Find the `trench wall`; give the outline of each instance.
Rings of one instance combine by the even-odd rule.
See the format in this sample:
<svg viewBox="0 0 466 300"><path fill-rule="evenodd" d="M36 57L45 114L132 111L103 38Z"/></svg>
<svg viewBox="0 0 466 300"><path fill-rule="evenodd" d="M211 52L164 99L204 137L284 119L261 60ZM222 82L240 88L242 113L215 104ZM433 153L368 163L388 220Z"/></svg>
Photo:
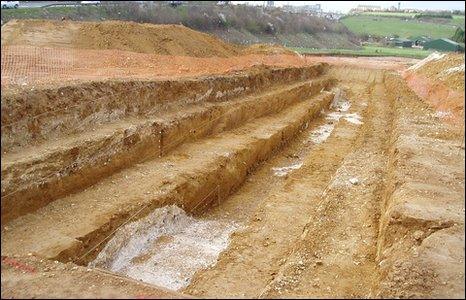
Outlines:
<svg viewBox="0 0 466 300"><path fill-rule="evenodd" d="M445 125L434 119L427 105L410 90L402 78L396 74L387 74L385 84L395 108L395 113L392 134L390 138L389 166L384 200L382 204L377 252L377 261L380 267L380 284L374 296L385 298L421 298L464 297L464 166L458 164L459 157L454 157L451 150L457 137L451 136Z"/></svg>
<svg viewBox="0 0 466 300"><path fill-rule="evenodd" d="M84 132L94 125L107 123L129 117L139 117L176 108L180 106L205 102L218 102L230 100L236 97L250 94L273 85L288 83L313 78L322 73L327 66L326 64L317 64L312 66L301 68L286 68L268 69L247 73L176 80L134 81L119 81L115 80L85 83L65 87L26 91L18 94L13 93L2 95L1 108L3 112L1 116L2 132L1 146L3 152L38 143L45 140L56 138L74 133Z"/></svg>

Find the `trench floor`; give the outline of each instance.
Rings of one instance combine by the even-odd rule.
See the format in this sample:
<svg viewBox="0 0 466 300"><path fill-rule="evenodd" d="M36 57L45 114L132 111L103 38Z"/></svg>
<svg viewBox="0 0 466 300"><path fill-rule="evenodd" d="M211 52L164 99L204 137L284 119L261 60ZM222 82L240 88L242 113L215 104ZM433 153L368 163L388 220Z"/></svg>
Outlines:
<svg viewBox="0 0 466 300"><path fill-rule="evenodd" d="M244 227L233 234L228 249L221 254L216 264L211 268L198 272L184 292L200 297L212 297L219 295L226 297L300 296L299 288L294 284L283 287L283 273L287 273L289 264L296 259L295 249L301 242L304 229L309 230L317 220L322 220L322 206L331 201L339 208L326 214L317 231L320 237L315 253L317 257L298 259L300 269L315 272L311 266L317 261L322 272L332 273L326 278L319 277L327 282L319 283L319 290L314 288L316 295L338 295L327 292L327 287L340 272L329 262L319 265L324 259L336 255L329 250L344 251L355 246L372 246L376 243L375 226L370 217L366 222L368 212L362 212L359 206L362 202L367 204L367 210L376 211L377 196L370 192L370 187L377 188L377 180L368 176L374 170L343 172L350 158L363 154L366 160L371 155L357 149L366 142L380 152L378 161L370 167L378 170L386 159L381 150L382 145L365 137L366 133L385 126L385 120L381 120L375 129L373 124L377 108L389 109L383 101L374 108L376 102L383 98L383 87L354 84L340 86L342 93L341 99L349 101L342 108L348 111L329 110L316 120L286 149L262 166L234 196L203 216L208 219L226 218L237 223L242 223ZM352 273L358 273L365 283L371 276L365 277L374 270L372 261L370 267L358 264L360 259L349 257L349 262L353 267ZM338 237L351 229L353 239L348 238L329 247L323 236L331 239ZM334 226L329 226L338 218L347 220L343 226L343 233L333 234ZM348 211L349 201L344 195L360 194L365 192L365 198L358 195L360 200L351 204L353 210ZM283 176L277 176L277 167L301 166ZM356 284L355 290L341 295L365 294ZM361 184L353 185L349 180L355 177ZM337 183L339 191L335 196L333 185ZM365 224L374 225L367 230ZM364 235L364 244L359 238ZM306 282L308 278L299 278Z"/></svg>

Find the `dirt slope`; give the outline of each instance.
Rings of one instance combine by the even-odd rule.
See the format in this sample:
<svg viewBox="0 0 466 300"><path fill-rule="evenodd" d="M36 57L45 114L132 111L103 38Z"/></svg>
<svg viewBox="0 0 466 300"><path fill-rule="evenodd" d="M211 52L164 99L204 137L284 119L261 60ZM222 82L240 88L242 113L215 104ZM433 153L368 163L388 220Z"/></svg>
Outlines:
<svg viewBox="0 0 466 300"><path fill-rule="evenodd" d="M2 45L28 45L42 47L57 47L91 49L114 49L153 54L199 57L227 57L238 54L241 50L238 46L224 42L219 39L204 33L192 30L181 25L163 25L141 24L133 22L110 21L104 22L82 22L35 20L13 20L2 26Z"/></svg>
<svg viewBox="0 0 466 300"><path fill-rule="evenodd" d="M130 22L109 21L100 23L83 23L78 34L75 38L74 43L78 48L97 49L119 49L137 52L200 57L210 57L215 56L226 57L234 55L238 53L238 47L224 42L207 34L196 31L180 25L163 25L141 24Z"/></svg>
<svg viewBox="0 0 466 300"><path fill-rule="evenodd" d="M434 53L427 58L419 62L410 68L410 71L423 75L431 80L438 80L443 82L452 89L457 90L464 90L464 72L465 58L464 54L442 54Z"/></svg>

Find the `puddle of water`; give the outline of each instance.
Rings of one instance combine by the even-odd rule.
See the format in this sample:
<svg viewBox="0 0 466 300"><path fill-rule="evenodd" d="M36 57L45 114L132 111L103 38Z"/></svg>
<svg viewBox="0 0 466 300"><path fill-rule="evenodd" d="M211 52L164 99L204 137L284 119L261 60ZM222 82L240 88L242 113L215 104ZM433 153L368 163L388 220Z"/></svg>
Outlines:
<svg viewBox="0 0 466 300"><path fill-rule="evenodd" d="M275 176L282 177L286 175L292 171L298 169L302 167L303 163L301 162L297 163L284 167L276 167L271 169L273 170Z"/></svg>
<svg viewBox="0 0 466 300"><path fill-rule="evenodd" d="M157 209L146 217L122 227L99 254L96 259L89 264L90 267L98 267L117 272L138 280L176 290L186 287L190 282L195 272L215 264L220 253L228 247L230 234L239 227L236 223L197 219L188 215L180 208L174 205Z"/></svg>

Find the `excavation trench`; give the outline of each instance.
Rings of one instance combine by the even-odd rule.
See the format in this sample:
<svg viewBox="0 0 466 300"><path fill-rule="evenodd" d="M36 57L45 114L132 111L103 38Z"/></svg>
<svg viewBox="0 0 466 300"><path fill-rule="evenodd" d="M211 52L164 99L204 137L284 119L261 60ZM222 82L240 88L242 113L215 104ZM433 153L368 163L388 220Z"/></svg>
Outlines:
<svg viewBox="0 0 466 300"><path fill-rule="evenodd" d="M11 152L10 163L2 164L2 189L11 193L2 193L2 215L7 217L8 228L27 228L35 232L46 231L50 220L56 219L59 234L51 233L52 241L39 241L32 234L25 239L18 240L20 245L9 245L7 237L1 241L6 247L3 252L10 253L22 248L46 257L64 260L75 260L80 254L87 254L78 260L81 264L90 261L100 248L95 245L130 217L137 213L137 219L164 205L176 204L188 212L200 212L213 201L223 199L235 191L253 169L290 140L332 100L333 94L324 90L331 87L332 81L319 76L323 70L322 64L314 67L253 72L254 85L264 88L268 82L274 82L273 86L264 91L258 91L252 95L241 96L225 101L221 98L228 93L217 91L212 99L204 97L195 104L184 106L184 96L172 106L182 110L181 115L172 117L168 114L156 124L165 124L161 134L172 139L163 139L163 147L143 147L153 140L160 146L161 136L144 135L144 125L141 130L111 137L126 146L120 150L117 144L108 143L108 131L116 122L89 132L77 133L70 142L55 145L54 136L64 131L59 125L53 133L48 129L42 131L41 135L49 135L52 141L38 145L46 151L35 151ZM226 90L237 90L236 84L243 84L247 76L217 78L212 84L220 84ZM55 173L63 163L79 166L69 174L57 177ZM89 159L102 148L101 144L117 152L104 153L104 158L101 162ZM106 170L91 179L85 168L97 171ZM199 131L191 131L203 118L207 119ZM93 150L89 152L74 151L76 155L68 155L77 147ZM93 186L81 182L80 178L89 182L100 179L106 177ZM71 209L79 212L79 216L59 213ZM201 79L200 85L210 91L208 81ZM131 127L133 119L125 119L124 126ZM26 224L37 221L41 223L31 228ZM27 192L37 198L20 197ZM148 148L146 156L137 149ZM28 182L42 182L46 184L32 185ZM280 84L290 81L294 83L284 86ZM225 85L229 82L235 83L231 88ZM133 164L130 168L124 164L129 162ZM8 229L6 235L15 234ZM14 167L20 167L24 172L20 172ZM41 215L41 219L35 219L35 215ZM64 116L74 112L66 111ZM118 151L124 156L118 158Z"/></svg>
<svg viewBox="0 0 466 300"><path fill-rule="evenodd" d="M245 126L219 136L215 136L205 142L183 147L158 161L158 165L168 166L168 169L174 169L172 174L164 175L161 182L165 189L155 194L161 195L154 198L148 197L146 202L123 214L115 216L112 221L104 225L82 238L78 249L73 249L72 253L76 251L80 254L86 255L78 262L84 263L91 260L103 245L99 246L89 254L89 252L100 238L109 234L116 227L135 213L140 218L150 213L155 208L175 203L187 212L195 215L200 214L213 205L217 205L223 201L240 187L251 172L262 162L278 151L298 134L315 117L332 101L334 94L323 90L321 94L288 109L274 117L269 117L258 119ZM66 259L69 255L69 249L57 255L62 260ZM204 149L211 152L213 156L206 158ZM173 214L185 216L181 211ZM187 165L187 160L192 160L192 165ZM269 124L266 129L261 125ZM178 167L181 163L185 164Z"/></svg>
<svg viewBox="0 0 466 300"><path fill-rule="evenodd" d="M241 196L243 188L256 185L248 181L259 177L268 189L281 193L276 187L287 189L284 184L290 176L310 167L304 163L310 153L317 153L316 159L326 160L321 153L333 153L332 149L325 149L326 140L338 132L344 139L336 138L349 148L362 121L365 107L352 104L357 109L350 111L351 103L346 98L347 89L335 86L339 72L326 71L320 66L313 69L281 71L281 79L265 92L259 91L249 95L223 100L208 100L209 92L200 101L201 105L171 105L182 109L182 114L166 114L132 122L131 114L126 118L106 125L110 117L104 117L105 121L96 133L76 132L71 140L56 146L52 143L38 144L46 150L33 154L11 151L10 162L2 166L2 181L12 190L19 190L18 194L2 203L2 215L7 217L10 229L2 235L2 253L17 253L18 249L44 257L103 269L174 290L187 289L194 277L199 285L196 274L216 264L220 254L230 248L230 237L251 228L249 222L267 201L253 195L265 192L253 186L251 194ZM277 269L276 258L286 254L287 243L291 243L302 230L305 223L303 218L292 227L279 229L288 238L274 250L271 267ZM278 219L288 218L312 205L304 198L286 208L278 201L272 211ZM28 183L42 181L61 169L64 163L71 165L82 162L74 172L62 174L37 187ZM71 129L57 127L57 132L51 132L45 120L40 135L54 137L65 133ZM328 160L324 178L332 173L343 152ZM276 71L254 76L267 79L253 84L260 89L269 80L273 81ZM309 193L317 194L326 180L322 180L309 187ZM24 233L24 237L9 244L17 230ZM94 181L100 178L100 183L85 189L89 184L82 180ZM54 231L49 231L49 220L56 220ZM294 152L284 160L281 156L283 151ZM70 209L78 215L59 213ZM260 276L264 286L271 279ZM17 176L19 168L29 176ZM223 89L240 91L236 88L223 85ZM67 120L72 112L67 111L62 119ZM215 92L217 99L227 93ZM235 84L243 84L240 78L234 80ZM48 169L36 168L39 163ZM199 294L195 289L187 293ZM230 78L216 80L221 83ZM105 114L96 111L97 116ZM249 291L256 296L257 291Z"/></svg>
<svg viewBox="0 0 466 300"><path fill-rule="evenodd" d="M75 121L62 126L49 126L53 116L44 116L37 135L31 134L34 127L11 127L21 136L38 143L39 151L15 151L23 141L8 131L6 165L2 165L2 191L19 192L2 202L2 215L7 217L7 226L2 227L2 255L32 255L102 270L191 295L203 297L363 297L405 294L390 293L398 263L392 253L407 253L412 244L408 235L422 230L423 238L440 230L453 228L462 222L458 219L420 221L423 216L405 215L397 189L397 177L404 176L398 168L409 156L401 156L406 113L401 108L398 94L412 98L397 76L380 70L319 65L308 69L260 70L247 76L239 75L179 82L158 83L156 95L149 94L154 83L140 83L144 88L133 95L143 96L141 102L127 103L128 109L112 116L109 112L129 95L102 103L101 110L83 112L82 108L60 115L62 122ZM93 123L93 118L101 121L95 133L73 128L73 122ZM99 88L99 91L125 90L124 82ZM74 136L59 145L52 139L73 132ZM160 111L150 111L156 103L167 107ZM70 165L75 167L72 172L59 173ZM411 100L405 103L418 108L419 102ZM11 116L19 119L20 112L12 109ZM435 124L429 119L420 124ZM425 295L415 291L408 295ZM61 176L49 179L56 172ZM182 87L180 94L173 90Z"/></svg>
<svg viewBox="0 0 466 300"><path fill-rule="evenodd" d="M119 229L98 255L88 265L92 267L102 268L153 284L175 290L180 290L187 287L196 272L215 264L221 252L229 246L229 236L234 232L244 230L247 220L246 216L251 217L251 211L243 211L243 217L234 217L234 212L229 209L223 209L223 202L228 201L226 197L220 197L215 186L211 194L200 200L196 200L198 204L193 210L200 213L190 216L183 210L175 206L167 206L156 209L142 218ZM294 146L295 158L281 166L269 168L268 177L273 177L279 180L283 177L287 177L302 166L299 157L305 157L314 145L319 145L327 139L338 124L340 120L356 126L362 123L360 114L347 112L350 105L347 100L327 102L319 109L326 112L321 116L310 122L306 122L299 135L306 137L300 139L306 147ZM340 90L336 88L337 97L341 97ZM282 151L291 147L287 145Z"/></svg>
<svg viewBox="0 0 466 300"><path fill-rule="evenodd" d="M197 204L191 211L195 212L194 217L177 206L166 206L150 211L138 220L121 227L103 247L98 247L98 254L91 253L82 263L86 263L90 266L104 269L153 284L180 291L189 288L186 292L197 295L198 291L190 286L192 279L197 278L194 286L198 286L200 280L197 273L219 264L219 256L231 250L231 235L245 234L251 228L250 221L266 202L254 199L244 202L246 196L250 197L264 191L255 187L244 195L244 185L249 185L258 178L265 177L278 186L282 186L284 181L302 168L304 161L314 154L317 159L326 160L330 168L323 177L331 175L334 163L343 157L357 135L358 129L362 124L367 106L367 99L359 99L362 105L353 99L353 105L346 97L346 91L339 87L333 87L331 96L317 108L319 114L313 114L314 118L301 121L301 126L290 133L289 142L272 151L273 155L249 176L252 169L244 174L244 179L249 178L245 184L241 183L229 193L223 195L216 193L221 187L215 187L200 200L196 199ZM287 236L286 243L264 246L279 237L269 237L265 244L260 240L256 242L263 247L260 251L273 250L275 257L269 257L272 268L278 269L277 258L287 253L286 244L297 238L304 227L306 218L301 218L292 226L274 228L280 236ZM313 204L299 201L295 203L278 201L269 213L282 214L278 219L286 218L310 208ZM329 158L319 157L326 150L325 142L335 132L342 137L332 139L339 143L342 149L336 157ZM323 187L316 181L307 196L318 193ZM280 157L282 152L293 152L285 160ZM252 292L246 296L257 296L258 285ZM262 183L272 190L283 192L269 184ZM215 274L216 278L209 278L221 282L224 278ZM245 296L233 294L234 288L227 295L234 296ZM282 212L285 204L289 212ZM365 96L362 90L357 96ZM262 276L266 282L270 279ZM232 270L236 275L239 270ZM238 197L243 200L238 203ZM228 273L226 269L221 273Z"/></svg>

